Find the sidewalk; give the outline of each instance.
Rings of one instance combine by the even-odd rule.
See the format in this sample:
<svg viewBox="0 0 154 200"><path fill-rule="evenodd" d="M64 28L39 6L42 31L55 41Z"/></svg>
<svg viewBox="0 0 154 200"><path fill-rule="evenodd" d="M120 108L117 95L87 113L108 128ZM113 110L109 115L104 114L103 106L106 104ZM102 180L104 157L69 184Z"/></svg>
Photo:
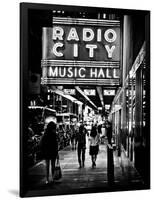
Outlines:
<svg viewBox="0 0 154 200"><path fill-rule="evenodd" d="M45 163L46 162L42 161L30 169L29 171L30 183L31 181L30 188L32 190L41 190L41 192L45 193L45 191L48 191L50 195L65 194L97 192L121 190L140 189L145 188L141 178L137 172L122 152L122 159L116 156L115 152L113 153L114 161L114 183L111 187L108 183L107 161L107 147L104 143L104 145L100 145L100 150L98 155L95 169L92 169L91 164L91 158L89 155L89 151L88 146L86 150L85 167L80 169L78 164L77 157L77 153L74 149L73 152L70 147L67 147L63 150L59 152L61 168L62 168L62 180L58 181L52 185L45 185Z"/></svg>

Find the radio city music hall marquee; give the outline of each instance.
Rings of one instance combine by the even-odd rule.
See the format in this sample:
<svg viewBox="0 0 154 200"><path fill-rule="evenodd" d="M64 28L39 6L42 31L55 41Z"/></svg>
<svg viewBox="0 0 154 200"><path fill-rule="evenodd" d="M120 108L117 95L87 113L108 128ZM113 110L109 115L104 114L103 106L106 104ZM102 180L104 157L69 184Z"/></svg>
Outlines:
<svg viewBox="0 0 154 200"><path fill-rule="evenodd" d="M120 21L116 20L107 20L85 19L67 18L53 17L53 27L43 27L42 44L42 59L41 63L42 69L42 84L59 84L94 85L119 85L120 75Z"/></svg>

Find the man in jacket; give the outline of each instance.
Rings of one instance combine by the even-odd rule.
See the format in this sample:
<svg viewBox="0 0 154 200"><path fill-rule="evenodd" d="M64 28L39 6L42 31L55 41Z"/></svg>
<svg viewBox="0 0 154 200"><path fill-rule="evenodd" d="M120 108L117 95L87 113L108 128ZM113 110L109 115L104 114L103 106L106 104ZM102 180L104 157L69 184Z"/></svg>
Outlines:
<svg viewBox="0 0 154 200"><path fill-rule="evenodd" d="M77 141L77 152L78 156L79 168L84 167L85 157L86 141L86 130L83 124L81 124L79 128L79 130L77 134L77 139L76 137ZM82 159L82 163L81 161Z"/></svg>

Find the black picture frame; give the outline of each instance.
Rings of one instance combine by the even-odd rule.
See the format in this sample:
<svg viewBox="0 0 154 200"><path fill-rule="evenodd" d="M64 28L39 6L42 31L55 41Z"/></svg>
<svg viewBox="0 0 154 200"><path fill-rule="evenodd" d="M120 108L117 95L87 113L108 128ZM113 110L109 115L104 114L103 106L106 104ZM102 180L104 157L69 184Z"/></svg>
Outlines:
<svg viewBox="0 0 154 200"><path fill-rule="evenodd" d="M68 194L75 194L90 193L101 192L124 191L146 189L150 189L150 11L146 10L132 10L113 8L91 7L76 6L62 5L46 4L28 3L20 3L20 196L23 197L44 196ZM29 66L34 73L41 74L41 63L42 45L41 41L42 27L51 27L52 17L50 11L54 11L53 10L57 11L62 10L65 12L72 13L73 12L78 14L83 13L88 13L92 18L99 13L115 14L121 17L121 26L123 26L123 18L122 16L127 15L135 21L134 24L139 22L139 18L144 21L144 26L142 29L139 23L138 30L140 27L142 32L138 35L132 32L132 35L129 36L139 43L133 48L134 52L131 59L134 61L138 54L140 47L141 49L142 36L146 42L145 50L146 66L146 84L145 88L146 92L146 111L145 109L146 117L146 130L147 134L145 147L143 153L141 148L139 151L143 154L135 159L139 159L139 164L146 163L141 170L141 174L143 172L145 182L144 186L138 187L134 184L133 187L131 184L126 187L110 187L104 188L98 187L94 187L75 190L69 190L62 192L58 193L58 192L53 193L51 189L44 187L40 187L36 188L30 187L29 183L27 168L28 170L28 162L27 155L28 147L27 145L28 137L26 133L28 124L29 116L28 110L29 100L29 93L28 89L29 77ZM124 53L121 49L120 60L121 58L121 71L124 72L122 66L122 62ZM122 50L124 41L121 36L121 48ZM124 26L121 29L121 35L124 35ZM140 161L142 156L147 159ZM119 86L122 86L122 78ZM34 27L31 31L30 27ZM33 53L36 49L37 53ZM108 154L110 154L110 150L108 150ZM143 133L145 130L142 129ZM127 61L129 62L129 58ZM40 68L38 69L38 65Z"/></svg>

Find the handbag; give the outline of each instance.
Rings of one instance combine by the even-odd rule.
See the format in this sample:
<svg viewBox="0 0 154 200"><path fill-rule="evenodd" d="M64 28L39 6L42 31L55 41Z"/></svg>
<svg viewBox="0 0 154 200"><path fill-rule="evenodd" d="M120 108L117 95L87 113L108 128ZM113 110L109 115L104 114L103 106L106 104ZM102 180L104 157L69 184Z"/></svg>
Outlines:
<svg viewBox="0 0 154 200"><path fill-rule="evenodd" d="M62 178L62 173L59 160L59 155L56 159L55 167L53 179L56 180L60 180L58 179Z"/></svg>

